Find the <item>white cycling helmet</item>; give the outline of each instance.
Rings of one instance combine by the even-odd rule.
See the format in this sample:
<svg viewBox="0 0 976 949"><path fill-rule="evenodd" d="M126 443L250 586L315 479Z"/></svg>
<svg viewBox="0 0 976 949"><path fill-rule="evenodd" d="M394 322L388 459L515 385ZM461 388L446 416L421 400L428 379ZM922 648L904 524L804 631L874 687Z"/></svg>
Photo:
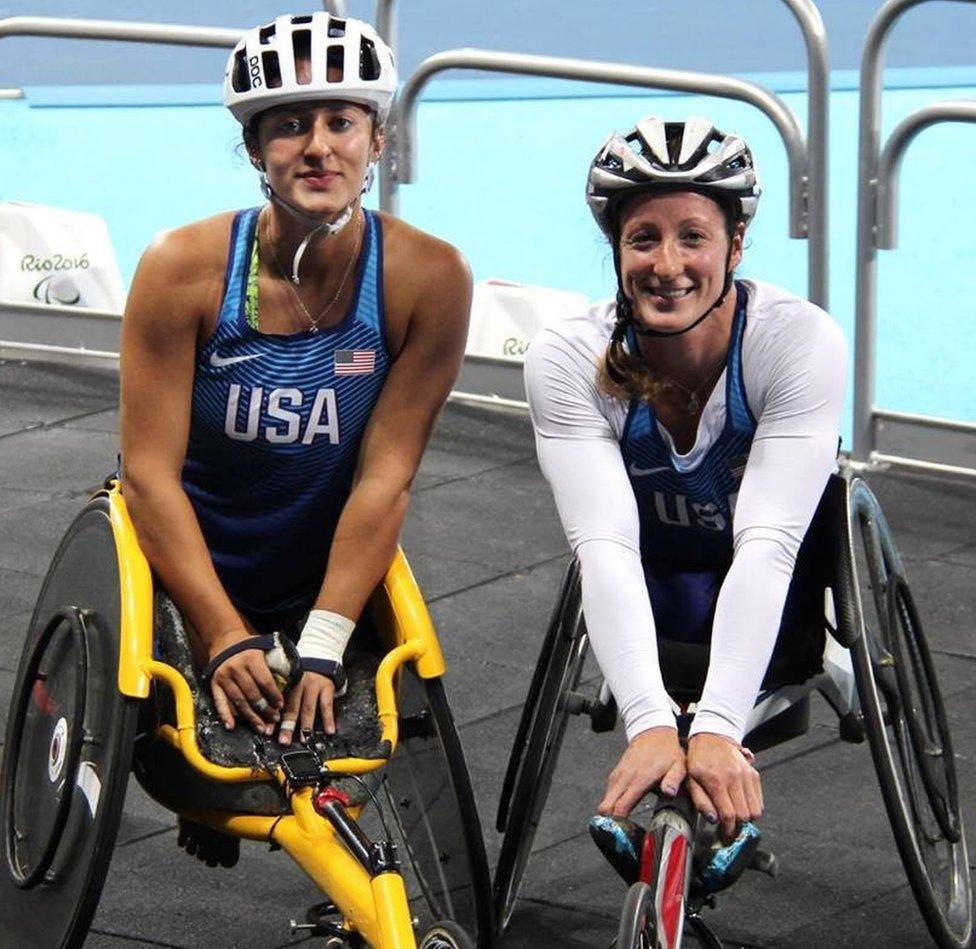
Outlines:
<svg viewBox="0 0 976 949"><path fill-rule="evenodd" d="M320 11L305 15L287 15L245 33L229 57L224 76L224 103L243 126L257 113L280 104L323 99L341 99L365 105L375 111L382 122L387 116L396 88L397 79L393 52L369 24L353 18L341 18ZM299 76L295 64L304 60L310 63L310 76Z"/></svg>
<svg viewBox="0 0 976 949"><path fill-rule="evenodd" d="M692 117L683 122L670 122L652 116L643 119L625 136L614 132L601 147L590 166L586 191L587 203L601 230L610 238L615 220L615 207L629 191L659 187L670 189L686 189L710 195L722 202L731 200L744 224L748 225L755 214L761 191L752 155L746 143L734 133L727 135L718 130L706 118Z"/></svg>

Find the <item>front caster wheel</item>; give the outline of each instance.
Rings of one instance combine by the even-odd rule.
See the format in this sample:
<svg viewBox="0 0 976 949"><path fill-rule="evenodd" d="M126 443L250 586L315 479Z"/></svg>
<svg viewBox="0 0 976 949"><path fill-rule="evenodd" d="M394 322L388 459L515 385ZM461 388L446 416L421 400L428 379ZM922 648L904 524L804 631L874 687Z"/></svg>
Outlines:
<svg viewBox="0 0 976 949"><path fill-rule="evenodd" d="M435 924L423 935L418 944L418 949L475 949L475 944L465 931L458 924L451 920L444 920Z"/></svg>

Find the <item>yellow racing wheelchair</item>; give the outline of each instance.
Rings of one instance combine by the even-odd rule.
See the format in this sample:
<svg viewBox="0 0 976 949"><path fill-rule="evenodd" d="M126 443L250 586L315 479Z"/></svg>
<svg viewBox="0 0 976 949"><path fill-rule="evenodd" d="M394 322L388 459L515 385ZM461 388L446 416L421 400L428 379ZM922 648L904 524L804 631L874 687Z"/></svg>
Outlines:
<svg viewBox="0 0 976 949"><path fill-rule="evenodd" d="M348 656L349 688L336 705L337 734L314 734L302 745L285 748L242 727L228 732L220 725L207 690L196 678L180 613L153 581L117 484L112 483L92 499L67 530L40 591L15 679L0 779L5 864L0 868L0 946L67 949L83 944L105 881L131 770L151 796L217 841L244 839L268 842L285 850L321 890L324 898L305 927L330 947L465 949L491 946L494 936L488 869L478 815L464 758L441 679L446 667L430 617L402 551L371 599ZM379 836L369 837L360 818L371 803Z"/></svg>

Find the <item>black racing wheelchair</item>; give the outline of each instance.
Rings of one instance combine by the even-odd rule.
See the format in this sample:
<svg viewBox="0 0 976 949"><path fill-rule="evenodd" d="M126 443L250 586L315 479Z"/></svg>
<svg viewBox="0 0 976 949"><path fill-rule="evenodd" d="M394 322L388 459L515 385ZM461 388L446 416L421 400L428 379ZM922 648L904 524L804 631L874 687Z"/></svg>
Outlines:
<svg viewBox="0 0 976 949"><path fill-rule="evenodd" d="M223 730L207 690L196 678L180 613L152 578L116 484L96 495L70 526L55 556L34 611L14 684L0 777L0 809L4 855L0 873L0 945L17 949L66 949L83 944L105 882L131 770L153 798L177 813L211 861L232 865L238 838L263 841L284 849L322 890L323 900L298 927L332 947L463 949L490 946L495 935L488 870L478 815L462 750L441 680L446 667L428 612L402 552L372 597L348 657L349 690L336 704L337 735L318 734L287 750L245 728Z"/></svg>
<svg viewBox="0 0 976 949"><path fill-rule="evenodd" d="M805 733L809 725L810 695L819 691L837 714L841 739L858 744L867 738L895 842L920 911L937 946L958 949L971 944L972 892L951 739L934 667L903 567L877 500L866 483L847 469L831 478L799 555L797 570L819 587L818 608L798 651L783 650L779 641L748 726L744 745L757 752ZM567 571L530 686L503 784L496 827L504 835L494 884L498 928L503 931L513 912L570 715L589 715L594 732L612 730L617 712L605 683L592 699L579 687L588 645L581 604L579 566L574 560ZM616 944L617 949L679 949L685 922L703 946L719 949L722 945L699 912L748 865L774 873L775 857L760 848L754 828L724 848L684 792L675 799L659 798L637 848ZM708 648L658 642L662 669L682 730L691 722L688 706L701 696Z"/></svg>

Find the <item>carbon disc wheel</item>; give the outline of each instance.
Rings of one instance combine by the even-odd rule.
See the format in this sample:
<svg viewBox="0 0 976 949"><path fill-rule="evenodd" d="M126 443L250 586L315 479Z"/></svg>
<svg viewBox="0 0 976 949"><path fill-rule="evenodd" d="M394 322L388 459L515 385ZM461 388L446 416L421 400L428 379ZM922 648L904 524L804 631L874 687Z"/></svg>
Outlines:
<svg viewBox="0 0 976 949"><path fill-rule="evenodd" d="M0 872L0 945L50 949L72 949L83 944L106 876L123 807L139 705L118 692L118 644L121 598L117 556L105 497L92 501L69 527L43 584L20 659L6 730L4 756L0 774L0 799L6 859Z"/></svg>

